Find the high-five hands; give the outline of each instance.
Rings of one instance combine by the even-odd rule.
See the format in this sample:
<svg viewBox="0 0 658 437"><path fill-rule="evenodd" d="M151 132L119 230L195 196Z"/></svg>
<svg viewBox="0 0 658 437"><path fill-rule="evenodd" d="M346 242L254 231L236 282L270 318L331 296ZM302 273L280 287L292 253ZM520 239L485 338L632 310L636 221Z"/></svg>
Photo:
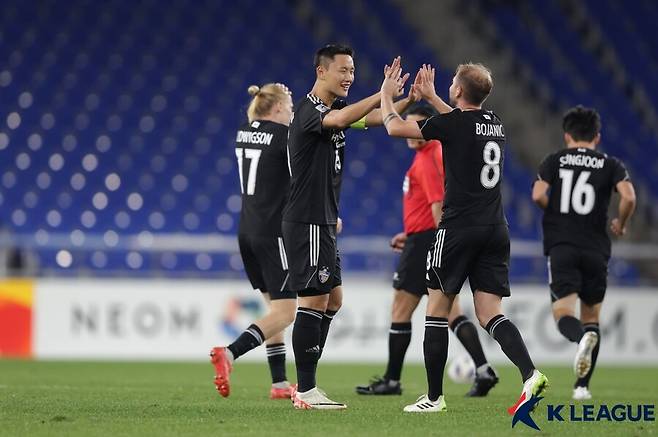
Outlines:
<svg viewBox="0 0 658 437"><path fill-rule="evenodd" d="M419 70L416 76L413 86L415 90L419 93L422 98L427 100L437 95L436 94L434 83L435 73L435 68L428 64L424 64Z"/></svg>
<svg viewBox="0 0 658 437"><path fill-rule="evenodd" d="M410 75L409 73L402 75L401 59L398 55L393 61L391 65L386 65L384 68L384 80L381 89L382 94L393 97L393 98L401 96L404 91L404 86Z"/></svg>

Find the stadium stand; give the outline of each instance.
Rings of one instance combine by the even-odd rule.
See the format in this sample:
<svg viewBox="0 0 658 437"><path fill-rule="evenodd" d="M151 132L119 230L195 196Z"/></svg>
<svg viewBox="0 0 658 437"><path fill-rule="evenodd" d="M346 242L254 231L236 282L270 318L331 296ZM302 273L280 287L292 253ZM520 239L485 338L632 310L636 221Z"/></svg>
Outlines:
<svg viewBox="0 0 658 437"><path fill-rule="evenodd" d="M99 9L85 0L73 0L71 9L59 7L57 1L37 1L38 19L33 18L34 3L6 0L0 22L0 225L7 229L2 240L28 250L41 275L99 275L210 276L239 274L242 267L233 242L240 211L238 177L233 148L234 131L244 118L249 84L276 81L288 83L296 100L312 87L311 59L315 48L328 41L348 41L357 49L357 77L350 96L351 100L378 90L382 66L396 54L403 53L405 66L413 71L424 62L438 63L436 58L411 29L399 23L399 11L392 3L366 0L345 16L342 3L309 2L327 13L325 20L342 23L337 29L310 13L292 14L272 3L253 0L187 3L181 0L136 2L109 0ZM639 181L655 190L656 142L640 127L623 93L601 72L584 73L595 59L575 43L579 38L562 25L561 32L552 31L548 54L518 8L498 8L494 15L499 28L514 49L552 89L556 108L577 102L597 106L605 119L608 150L630 163ZM341 202L346 237L388 236L401 230L401 188L403 173L412 157L403 141L391 141L381 129L349 133L348 161ZM505 166L506 211L514 239L539 240L539 214L527 196L535 170L524 165L510 149ZM393 261L374 251L347 250L342 259L346 270L391 270ZM548 30L559 26L560 14L554 3L535 1L532 19ZM513 278L543 278L545 267L541 259L520 258L513 261ZM631 71L640 75L651 60L633 53L619 54L639 59ZM596 15L605 26L615 10L610 1ZM637 275L631 264L621 272L621 280L633 282ZM436 89L445 94L450 78L442 75ZM628 19L642 24L647 16L629 15ZM639 76L651 88L652 75ZM655 13L655 7L647 2L645 8ZM610 32L610 38L621 37L619 32ZM637 34L638 41L652 36ZM200 240L217 244L199 245Z"/></svg>

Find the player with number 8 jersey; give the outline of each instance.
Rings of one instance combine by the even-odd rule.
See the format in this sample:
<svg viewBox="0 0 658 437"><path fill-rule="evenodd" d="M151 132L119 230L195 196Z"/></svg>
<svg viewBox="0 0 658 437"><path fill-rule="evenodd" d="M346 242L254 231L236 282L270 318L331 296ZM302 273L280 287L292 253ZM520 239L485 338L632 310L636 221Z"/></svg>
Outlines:
<svg viewBox="0 0 658 437"><path fill-rule="evenodd" d="M387 73L381 89L385 124L389 135L410 138L421 138L427 141L435 139L442 142L446 182L443 215L427 258L427 283L429 294L425 326L424 351L428 383L428 393L404 408L404 412L425 413L445 411L446 405L443 395L443 373L448 353L448 316L467 277L474 296L475 312L480 323L499 344L506 355L518 367L523 383L523 390L519 399L508 411L513 414L534 397L540 396L548 385L548 379L535 368L520 333L514 324L502 314L502 297L509 296L509 269L510 247L509 233L502 206L501 189L503 159L506 137L502 122L495 113L483 109L482 105L493 88L492 73L483 65L469 63L458 66L449 91L450 101L454 108L443 101L434 90L434 69L426 64L421 68L414 83L419 92L440 114L424 121L414 122L402 120L392 105L391 94L401 73L399 68Z"/></svg>

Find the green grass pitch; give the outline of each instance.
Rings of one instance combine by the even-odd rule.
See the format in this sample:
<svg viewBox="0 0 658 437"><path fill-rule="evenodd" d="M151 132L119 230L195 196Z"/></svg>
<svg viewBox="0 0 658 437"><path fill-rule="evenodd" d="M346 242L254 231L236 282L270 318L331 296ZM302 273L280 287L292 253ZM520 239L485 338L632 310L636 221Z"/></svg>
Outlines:
<svg viewBox="0 0 658 437"><path fill-rule="evenodd" d="M419 415L402 414L401 408L426 390L424 370L420 365L406 365L403 376L403 396L363 397L355 394L354 388L382 370L383 365L320 364L318 385L327 391L330 397L348 404L347 411L295 411L289 401L268 400L269 374L266 364L237 363L232 376L232 393L229 399L221 398L214 389L211 364L194 363L43 362L0 360L0 436L65 435L69 436L122 435L291 436L401 436L546 435L593 436L656 435L656 422L547 422L546 404L569 404L573 377L569 368L546 367L542 369L550 379L551 388L533 416L541 430L541 434L519 422L513 430L505 408L514 403L520 390L519 376L515 368L499 366L501 381L486 399L469 399L462 397L469 386L446 382L445 389L448 413ZM589 404L655 404L658 392L657 368L606 368L598 369L591 387L595 397ZM294 375L294 369L289 366L289 375Z"/></svg>

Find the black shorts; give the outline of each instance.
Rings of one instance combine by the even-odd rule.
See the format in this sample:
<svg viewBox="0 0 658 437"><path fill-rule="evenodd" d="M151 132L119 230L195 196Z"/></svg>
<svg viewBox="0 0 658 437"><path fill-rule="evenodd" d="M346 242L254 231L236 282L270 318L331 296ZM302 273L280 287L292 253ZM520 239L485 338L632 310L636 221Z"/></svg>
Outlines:
<svg viewBox="0 0 658 437"><path fill-rule="evenodd" d="M295 291L300 296L311 296L327 294L334 288L342 284L340 260L336 242L336 225L322 225L283 221L282 226L283 238L288 251L289 271L288 283L290 290Z"/></svg>
<svg viewBox="0 0 658 437"><path fill-rule="evenodd" d="M579 248L568 244L560 244L550 248L548 260L549 281L552 302L574 293L585 303L591 305L601 303L604 298L607 286L607 273L608 257L604 254L595 250Z"/></svg>
<svg viewBox="0 0 658 437"><path fill-rule="evenodd" d="M282 237L253 236L242 234L238 236L240 251L246 274L254 289L258 289L262 292L268 292L271 300L282 299L295 299L296 295L287 285L288 271L287 260Z"/></svg>
<svg viewBox="0 0 658 437"><path fill-rule="evenodd" d="M441 290L447 294L458 294L464 282L468 277L472 292L478 290L494 294L503 297L510 296L509 276L510 243L508 226L503 224L453 228L441 228L436 231L435 238L426 260L427 275L426 280L428 288Z"/></svg>
<svg viewBox="0 0 658 437"><path fill-rule="evenodd" d="M435 238L435 230L430 230L409 234L400 257L396 271L393 277L393 287L398 290L403 290L415 295L422 296L428 294L425 279L427 254Z"/></svg>

